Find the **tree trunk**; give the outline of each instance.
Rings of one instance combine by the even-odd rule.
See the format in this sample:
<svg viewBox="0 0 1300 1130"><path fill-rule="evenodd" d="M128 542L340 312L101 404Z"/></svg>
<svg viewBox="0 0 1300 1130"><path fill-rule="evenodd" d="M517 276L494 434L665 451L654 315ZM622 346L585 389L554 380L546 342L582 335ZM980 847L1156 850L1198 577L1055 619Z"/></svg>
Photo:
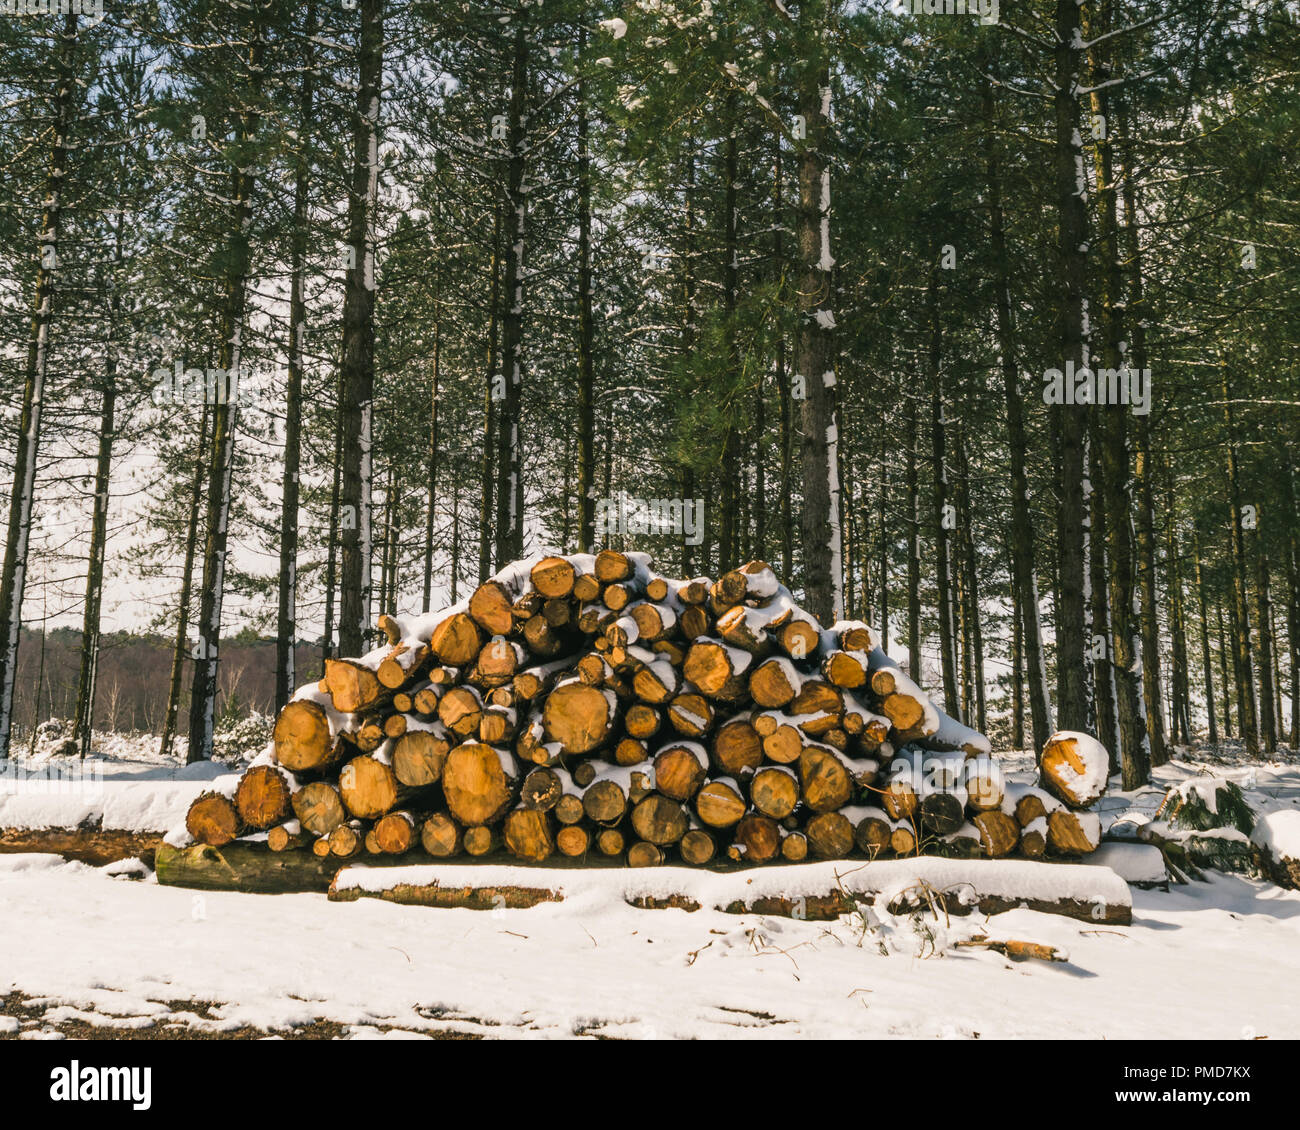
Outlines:
<svg viewBox="0 0 1300 1130"><path fill-rule="evenodd" d="M1013 748L1019 750L1024 748L1025 740L1024 715L1024 644L1023 619L1014 583L1011 587L1011 615L1013 631L1011 659L1012 743ZM1010 552L1008 548L1008 562L1010 566Z"/></svg>
<svg viewBox="0 0 1300 1130"><path fill-rule="evenodd" d="M827 54L834 0L805 0L799 5L798 24L801 62L797 96L799 111L806 124L806 137L798 152L799 200L797 214L799 257L799 318L796 335L796 370L803 379L806 393L801 412L802 437L801 452L803 505L800 526L803 546L804 584L807 610L826 625L842 617L842 584L837 437L835 425L835 359L830 226L830 69Z"/></svg>
<svg viewBox="0 0 1300 1130"><path fill-rule="evenodd" d="M1100 420L1094 419L1093 435L1090 442L1090 472L1092 483L1090 531L1097 544L1090 556L1090 572L1094 637L1093 664L1098 738L1111 755L1111 772L1119 771L1120 732L1114 666L1112 662L1113 641L1113 623L1110 613L1108 570L1109 562L1105 542L1108 525L1103 485L1105 478L1102 462L1104 439ZM1096 646L1099 641L1102 645L1098 656Z"/></svg>
<svg viewBox="0 0 1300 1130"><path fill-rule="evenodd" d="M1076 91L1083 78L1083 45L1080 8L1075 0L1056 0L1053 96L1060 299L1058 334L1062 370L1072 364L1076 373L1090 366L1085 330L1088 225L1079 104ZM1058 405L1060 494L1057 516L1057 555L1058 577L1056 638L1059 721L1063 729L1086 732L1090 727L1089 695L1085 649L1087 635L1085 585L1087 574L1085 474L1086 411L1076 406Z"/></svg>
<svg viewBox="0 0 1300 1130"><path fill-rule="evenodd" d="M288 361L285 440L280 531L280 567L278 583L277 646L275 708L277 712L287 704L297 683L295 641L297 630L296 602L297 588L298 513L300 493L302 388L307 311L303 285L308 236L310 155L301 149L296 159L291 260L291 287L288 332ZM299 106L299 145L304 147L312 125L314 96L313 77L314 53L304 66ZM306 18L308 44L316 28L315 3L309 3Z"/></svg>
<svg viewBox="0 0 1300 1130"><path fill-rule="evenodd" d="M779 473L782 575L788 578L792 576L793 564L794 523L791 497L793 425L793 407L786 365L785 327L778 322L774 361L780 416L780 450ZM774 174L773 205L773 254L775 263L784 264L784 217L782 157L781 143L778 136ZM780 287L776 296L778 308L783 308L784 287Z"/></svg>
<svg viewBox="0 0 1300 1130"><path fill-rule="evenodd" d="M1171 475L1167 486L1166 517L1166 572L1172 642L1171 667L1171 740L1175 743L1180 741L1185 745L1190 743L1190 713L1189 670L1186 635L1185 608L1180 556L1175 523L1174 495Z"/></svg>
<svg viewBox="0 0 1300 1130"><path fill-rule="evenodd" d="M974 727L982 732L986 729L986 702L983 634L980 601L979 568L974 535L974 515L972 510L970 492L970 470L964 432L959 426L957 437L958 477L958 511L965 562L966 592L965 617L969 633L969 652L974 695Z"/></svg>
<svg viewBox="0 0 1300 1130"><path fill-rule="evenodd" d="M501 203L497 199L494 209L489 306L489 315L483 434L480 470L481 489L480 504L478 585L485 583L491 573L491 554L494 507L493 478L493 464L495 445L497 370L497 342L500 304L500 257Z"/></svg>
<svg viewBox="0 0 1300 1130"><path fill-rule="evenodd" d="M1257 526L1256 537L1256 592L1258 605L1260 690L1260 736L1264 753L1270 755L1276 752L1278 727L1275 704L1272 621L1268 556L1262 533Z"/></svg>
<svg viewBox="0 0 1300 1130"><path fill-rule="evenodd" d="M208 470L206 537L204 551L203 577L190 704L188 764L212 759L222 610L224 590L238 412L228 396L219 392L212 407L211 461ZM240 167L233 170L231 187L232 211L225 257L224 300L219 367L228 374L238 374L242 363L244 322L251 255L252 196L255 179L253 167ZM249 49L249 72L260 83L265 45L264 31L255 17ZM244 139L254 138L258 124L257 114L250 110L241 115L240 132Z"/></svg>
<svg viewBox="0 0 1300 1130"><path fill-rule="evenodd" d="M718 572L725 572L741 564L739 531L743 498L740 441L736 420L740 375L736 327L738 296L738 243L736 190L737 152L735 96L725 99L725 117L728 134L721 147L722 166L720 174L723 188L721 249L722 309L725 361L717 396L722 422L719 512L719 549Z"/></svg>
<svg viewBox="0 0 1300 1130"><path fill-rule="evenodd" d="M335 597L338 573L338 554L342 484L342 442L343 422L342 399L342 382L340 373L335 382L334 442L330 504L329 533L326 563L324 629L322 640L322 673L326 661L337 654L334 648L335 628Z"/></svg>
<svg viewBox="0 0 1300 1130"><path fill-rule="evenodd" d="M905 495L909 509L907 522L908 530L907 608L909 675L917 684L923 680L920 631L920 504L917 457L917 445L919 437L918 409L916 396L908 391L907 396L908 403L906 435Z"/></svg>
<svg viewBox="0 0 1300 1130"><path fill-rule="evenodd" d="M595 437L594 327L592 301L591 230L591 174L588 147L588 121L585 81L577 84L578 240L579 341L578 346L578 522L580 551L595 553ZM579 27L579 66L585 66L586 23Z"/></svg>
<svg viewBox="0 0 1300 1130"><path fill-rule="evenodd" d="M1195 534L1193 542L1193 555L1199 617L1204 685L1204 694L1208 723L1208 737L1211 745L1218 746L1219 739L1214 698L1214 687L1213 672L1209 642L1209 630L1206 597L1199 538L1199 534Z"/></svg>
<svg viewBox="0 0 1300 1130"><path fill-rule="evenodd" d="M526 10L521 8L512 17L515 21L510 99L507 124L508 154L505 185L506 237L505 304L502 316L502 394L498 400L496 491L497 499L496 564L499 568L523 555L523 490L520 440L523 348L527 200L528 60L529 39Z"/></svg>
<svg viewBox="0 0 1300 1130"><path fill-rule="evenodd" d="M1002 195L1001 155L994 128L994 107L991 83L986 78L982 84L986 128L984 142L994 275L997 335L1008 431L1007 436L1010 472L1011 518L1009 537L1012 582L1019 611L1034 749L1041 750L1054 728L1043 648L1034 557L1034 542L1026 467L1027 444L1023 398L1019 386L1016 340L1010 293L1010 260L1006 242Z"/></svg>
<svg viewBox="0 0 1300 1130"><path fill-rule="evenodd" d="M376 272L375 231L379 171L377 158L383 77L383 0L358 0L360 9L357 93L353 124L351 180L348 197L348 241L350 260L344 283L343 332L341 373L343 426L342 439L342 534L339 642L342 655L361 655L371 623L372 469Z"/></svg>
<svg viewBox="0 0 1300 1130"><path fill-rule="evenodd" d="M438 417L442 329L440 292L435 290L433 319L434 343L430 404L428 459L427 474L428 478L423 559L422 610L430 610L432 598L432 578L437 496L437 475L440 452L439 445L439 421Z"/></svg>
<svg viewBox="0 0 1300 1130"><path fill-rule="evenodd" d="M171 756L182 686L192 588L192 577L198 539L198 531L203 492L204 455L207 449L207 431L209 408L205 401L201 411L200 428L190 488L190 502L184 563L182 573L177 625L159 756L165 760Z"/></svg>
<svg viewBox="0 0 1300 1130"><path fill-rule="evenodd" d="M1228 639L1224 624L1222 603L1216 602L1216 611L1218 635L1218 651L1220 667L1220 678L1223 688L1223 734L1226 739L1233 736L1232 716L1231 707L1232 703L1231 690L1234 681L1228 678L1228 659L1230 651ZM1234 680L1235 678L1235 657L1234 659Z"/></svg>
<svg viewBox="0 0 1300 1130"><path fill-rule="evenodd" d="M1114 674L1122 777L1125 789L1133 789L1149 782L1152 754L1148 736L1149 713L1143 709L1143 677L1145 668L1158 662L1158 651L1144 652L1133 617L1135 586L1131 480L1127 428L1129 409L1125 404L1095 405L1092 410L1100 416L1101 455L1109 581L1109 610L1113 627L1109 656ZM1123 280L1118 231L1118 204L1113 155L1108 133L1102 132L1095 149L1099 223L1098 240L1105 256L1101 290L1104 367L1116 370L1123 368L1125 334ZM1093 58L1094 84L1102 84L1110 77L1105 49ZM1093 112L1108 121L1109 107L1104 89L1093 93ZM1109 26L1109 4L1103 11L1101 33Z"/></svg>
<svg viewBox="0 0 1300 1130"><path fill-rule="evenodd" d="M1288 544L1288 589L1287 630L1290 656L1291 710L1289 745L1292 751L1300 750L1300 513L1297 509L1295 481L1295 461L1293 449L1288 445L1286 462L1288 470L1286 481Z"/></svg>
<svg viewBox="0 0 1300 1130"><path fill-rule="evenodd" d="M116 334L121 308L121 301L116 282L116 272L122 262L123 214L118 211L114 231L114 272L109 311L110 315L109 338L106 344L104 384L101 393L101 410L92 515L91 538L86 583L82 638L82 649L74 723L74 736L83 759L91 752L97 671L100 649L100 631L112 453L116 430L115 413L117 394L117 353Z"/></svg>
<svg viewBox="0 0 1300 1130"><path fill-rule="evenodd" d="M68 157L67 139L74 96L72 57L77 45L77 15L69 13L64 18L57 48L57 66L61 73L48 134L52 138L45 179L34 305L30 325L18 440L9 504L3 575L0 581L0 761L8 757L13 715L14 691L33 508L35 481L40 440L63 209L63 182L67 175Z"/></svg>
<svg viewBox="0 0 1300 1130"><path fill-rule="evenodd" d="M1235 425L1226 367L1221 369L1221 391L1224 403L1226 453L1230 512L1233 573L1233 627L1238 688L1240 730L1248 753L1252 756L1260 755L1250 637L1250 622L1241 499L1236 450Z"/></svg>
<svg viewBox="0 0 1300 1130"><path fill-rule="evenodd" d="M960 717L956 673L954 607L950 539L949 533L955 524L955 509L949 502L944 408L941 372L941 335L938 310L938 268L933 266L927 291L927 314L929 325L929 345L927 353L926 378L930 388L930 413L936 555L937 613L940 642L940 664L946 713L953 717Z"/></svg>

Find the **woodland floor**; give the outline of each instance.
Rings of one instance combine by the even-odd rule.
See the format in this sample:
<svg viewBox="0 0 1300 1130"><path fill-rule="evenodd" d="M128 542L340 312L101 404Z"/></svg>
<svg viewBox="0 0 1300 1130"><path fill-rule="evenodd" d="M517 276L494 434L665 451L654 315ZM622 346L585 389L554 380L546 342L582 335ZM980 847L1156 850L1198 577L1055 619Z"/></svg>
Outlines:
<svg viewBox="0 0 1300 1130"><path fill-rule="evenodd" d="M159 886L148 871L98 868L48 855L0 855L0 1036L15 1038L295 1038L652 1037L1247 1038L1300 1037L1300 996L1281 987L1300 984L1300 894L1249 877L1211 873L1207 882L1134 892L1133 925L1106 928L1022 909L944 922L901 916L846 917L832 923L572 902L514 911L433 910L378 902L330 903L319 894L267 896L192 891ZM1231 748L1189 753L1158 772L1162 786L1205 772L1238 780L1259 811L1300 805L1300 756L1250 764ZM1067 963L1013 962L989 951L952 948L957 939L984 934L1050 944L1069 953ZM1112 793L1106 808L1154 807L1163 790L1156 786L1132 797ZM1022 780L1031 761L1008 758Z"/></svg>

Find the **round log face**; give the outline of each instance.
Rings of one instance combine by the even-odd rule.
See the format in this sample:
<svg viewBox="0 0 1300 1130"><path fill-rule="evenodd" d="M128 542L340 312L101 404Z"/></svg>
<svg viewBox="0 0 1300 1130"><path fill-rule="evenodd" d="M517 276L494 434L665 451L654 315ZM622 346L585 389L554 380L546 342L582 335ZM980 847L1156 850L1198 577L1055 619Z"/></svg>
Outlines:
<svg viewBox="0 0 1300 1130"><path fill-rule="evenodd" d="M412 848L416 841L416 828L414 820L405 812L387 813L375 823L373 830L375 840L381 852L388 854L403 854Z"/></svg>
<svg viewBox="0 0 1300 1130"><path fill-rule="evenodd" d="M810 820L805 830L812 852L820 858L829 859L842 858L850 853L855 843L853 826L843 814L838 812L825 812L817 815Z"/></svg>
<svg viewBox="0 0 1300 1130"><path fill-rule="evenodd" d="M781 842L780 827L775 820L760 814L752 813L745 816L736 826L731 854L738 861L746 863L764 863L776 857L780 850Z"/></svg>
<svg viewBox="0 0 1300 1130"><path fill-rule="evenodd" d="M799 799L800 793L799 783L791 773L775 766L758 770L754 775L750 785L751 800L755 808L764 815L780 820L792 813Z"/></svg>
<svg viewBox="0 0 1300 1130"><path fill-rule="evenodd" d="M345 807L355 817L366 820L375 819L385 814L396 804L398 792L396 779L391 768L372 757L364 755L353 759L343 766L339 780L339 791Z"/></svg>
<svg viewBox="0 0 1300 1130"><path fill-rule="evenodd" d="M337 789L327 782L311 782L293 794L292 805L295 816L305 830L317 836L325 836L346 819L346 813Z"/></svg>
<svg viewBox="0 0 1300 1130"><path fill-rule="evenodd" d="M513 625L512 604L507 588L498 582L489 581L477 588L469 601L469 611L471 618L493 635L509 633Z"/></svg>
<svg viewBox="0 0 1300 1130"><path fill-rule="evenodd" d="M699 791L695 798L695 808L701 823L713 828L730 828L742 819L746 811L746 802L738 791L723 780L706 783Z"/></svg>
<svg viewBox="0 0 1300 1130"><path fill-rule="evenodd" d="M670 798L657 794L652 794L637 804L633 811L632 818L633 827L641 839L653 844L666 845L678 842L688 829L688 819L680 804Z"/></svg>
<svg viewBox="0 0 1300 1130"><path fill-rule="evenodd" d="M214 793L200 795L191 805L187 813L186 826L189 833L198 842L217 847L223 846L234 840L241 830L241 821L234 805L228 798Z"/></svg>
<svg viewBox="0 0 1300 1130"><path fill-rule="evenodd" d="M586 829L579 825L569 825L561 828L556 834L556 846L561 854L571 857L581 856L589 850L590 844L590 836Z"/></svg>
<svg viewBox="0 0 1300 1130"><path fill-rule="evenodd" d="M399 782L410 787L421 787L436 783L440 779L444 763L449 750L447 741L428 731L409 731L398 739L393 748L393 770Z"/></svg>
<svg viewBox="0 0 1300 1130"><path fill-rule="evenodd" d="M315 769L330 760L334 745L325 711L319 704L306 700L295 700L287 704L280 712L273 731L274 752L277 762L293 773Z"/></svg>
<svg viewBox="0 0 1300 1130"><path fill-rule="evenodd" d="M603 690L575 682L557 687L547 698L543 711L543 724L547 740L559 743L563 752L571 754L581 754L590 752L602 744L608 736L611 728L610 707Z"/></svg>
<svg viewBox="0 0 1300 1130"><path fill-rule="evenodd" d="M795 697L799 689L790 682L787 668L789 662L773 658L764 661L757 666L750 676L749 687L751 696L758 705L767 708L780 708L789 704Z"/></svg>
<svg viewBox="0 0 1300 1130"><path fill-rule="evenodd" d="M502 765L502 760L495 749L478 743L468 743L452 749L444 766L443 791L450 812L461 823L468 826L484 825L496 819L511 799L511 783Z"/></svg>
<svg viewBox="0 0 1300 1130"><path fill-rule="evenodd" d="M669 746L659 752L654 759L656 788L666 796L679 801L689 801L703 784L705 776L705 768L693 750L679 746Z"/></svg>
<svg viewBox="0 0 1300 1130"><path fill-rule="evenodd" d="M626 809L626 797L621 787L612 780L595 781L585 792L582 799L584 812L588 819L598 824L614 824L621 819Z"/></svg>
<svg viewBox="0 0 1300 1130"><path fill-rule="evenodd" d="M629 735L635 738L644 739L653 736L659 729L662 723L662 716L659 711L650 706L640 703L629 705L625 715L624 724Z"/></svg>
<svg viewBox="0 0 1300 1130"><path fill-rule="evenodd" d="M287 819L291 811L289 783L277 768L263 765L249 769L240 780L235 795L235 806L240 816L246 824L255 829L264 830Z"/></svg>
<svg viewBox="0 0 1300 1130"><path fill-rule="evenodd" d="M603 583L622 582L632 574L632 567L630 559L620 552L609 550L601 550L595 558L594 567L596 579Z"/></svg>
<svg viewBox="0 0 1300 1130"><path fill-rule="evenodd" d="M563 557L550 556L542 559L531 570L530 577L533 587L545 597L556 598L568 596L572 591L576 577L576 571L573 565Z"/></svg>
<svg viewBox="0 0 1300 1130"><path fill-rule="evenodd" d="M679 844L679 851L683 860L693 865L703 865L711 861L716 851L716 845L712 837L707 832L697 829L686 832Z"/></svg>
<svg viewBox="0 0 1300 1130"><path fill-rule="evenodd" d="M854 787L853 778L841 760L830 751L819 748L809 748L800 755L800 772L803 800L815 812L822 813L837 809L849 803L852 798Z"/></svg>
<svg viewBox="0 0 1300 1130"><path fill-rule="evenodd" d="M710 697L735 697L735 675L730 654L722 644L705 640L694 643L687 654L683 670L685 677L703 694Z"/></svg>
<svg viewBox="0 0 1300 1130"><path fill-rule="evenodd" d="M441 622L432 633L430 644L440 663L450 667L463 667L471 664L477 656L482 644L482 635L478 626L468 614L455 613Z"/></svg>
<svg viewBox="0 0 1300 1130"><path fill-rule="evenodd" d="M355 712L373 703L381 695L381 686L375 673L360 663L350 660L326 659L324 683L330 694L334 708L341 713L347 714Z"/></svg>
<svg viewBox="0 0 1300 1130"><path fill-rule="evenodd" d="M762 762L763 752L762 740L747 718L738 718L723 724L716 732L713 743L713 755L718 765L727 773L733 775L745 775L757 769Z"/></svg>
<svg viewBox="0 0 1300 1130"><path fill-rule="evenodd" d="M425 851L433 857L451 857L461 850L461 829L447 814L438 813L427 818L421 830L421 842Z"/></svg>
<svg viewBox="0 0 1300 1130"><path fill-rule="evenodd" d="M507 815L504 825L504 839L507 849L518 858L533 862L542 862L552 854L556 846L549 817L546 813L527 809L516 809Z"/></svg>

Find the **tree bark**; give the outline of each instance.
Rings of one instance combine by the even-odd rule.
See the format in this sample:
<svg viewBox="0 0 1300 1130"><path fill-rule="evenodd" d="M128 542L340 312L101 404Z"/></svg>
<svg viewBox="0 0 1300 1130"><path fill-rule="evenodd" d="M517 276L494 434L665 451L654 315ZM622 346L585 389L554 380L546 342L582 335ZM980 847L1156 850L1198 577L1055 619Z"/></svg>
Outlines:
<svg viewBox="0 0 1300 1130"><path fill-rule="evenodd" d="M60 239L64 210L63 184L67 174L69 152L67 142L74 97L73 55L77 45L77 15L66 14L58 40L56 66L60 75L55 93L49 133L52 138L45 178L33 313L30 324L18 440L9 504L3 575L0 581L0 761L8 757L13 718L14 692L33 508L35 481L41 432Z"/></svg>
<svg viewBox="0 0 1300 1130"><path fill-rule="evenodd" d="M341 555L339 644L342 655L361 655L371 623L372 469L376 275L375 230L379 170L378 165L379 125L383 78L383 0L358 0L360 11L357 92L353 125L351 178L348 197L348 245L352 252L344 286L342 360L340 371L342 396L342 492Z"/></svg>
<svg viewBox="0 0 1300 1130"><path fill-rule="evenodd" d="M222 610L224 593L238 410L225 392L219 391L211 410L212 428L211 460L208 471L206 539L204 549L203 578L191 694L187 764L212 759ZM225 255L226 272L223 282L222 340L218 366L228 374L239 374L243 356L243 333L251 259L250 236L253 214L254 166L237 164L231 175L232 214ZM260 85L266 44L260 10L254 8L247 68L254 88ZM248 140L255 138L259 115L247 108L240 117L241 138Z"/></svg>
<svg viewBox="0 0 1300 1130"><path fill-rule="evenodd" d="M310 157L305 148L312 124L314 99L314 51L311 44L316 28L315 3L309 3L306 16L308 59L304 67L299 103L299 151L295 161L293 222L290 271L291 283L288 335L288 361L285 440L280 529L280 564L278 591L275 708L277 712L289 702L297 681L295 643L297 631L296 601L297 589L298 512L300 493L302 388L304 369L304 350L307 314L304 289L308 234Z"/></svg>
<svg viewBox="0 0 1300 1130"><path fill-rule="evenodd" d="M204 455L207 449L207 432L209 409L205 401L201 411L200 428L190 488L190 501L184 562L182 573L177 625L160 749L160 757L165 760L171 756L181 694L192 591L192 575L197 548L199 523L203 497Z"/></svg>
<svg viewBox="0 0 1300 1130"><path fill-rule="evenodd" d="M1217 746L1219 741L1214 694L1214 682L1209 639L1209 631L1205 585L1203 577L1199 535L1195 533L1193 543L1193 558L1198 605L1204 685L1204 697L1206 706L1208 726L1208 738L1211 745Z"/></svg>
<svg viewBox="0 0 1300 1130"><path fill-rule="evenodd" d="M803 0L799 7L797 28L801 61L796 98L806 126L806 136L798 150L799 199L797 213L799 260L799 317L796 334L796 371L804 380L806 393L801 413L802 512L800 526L803 546L804 586L807 609L825 625L842 617L842 585L837 437L835 425L836 383L830 227L830 71L828 55L834 0Z"/></svg>
<svg viewBox="0 0 1300 1130"><path fill-rule="evenodd" d="M498 400L496 489L497 505L495 561L497 567L523 556L523 487L520 443L526 255L528 124L529 39L526 9L520 8L511 16L515 23L512 58L511 93L507 119L508 153L505 184L506 232L505 305L502 314L502 394Z"/></svg>
<svg viewBox="0 0 1300 1130"><path fill-rule="evenodd" d="M1084 329L1089 235L1079 101L1076 91L1083 77L1083 44L1080 6L1073 0L1056 0L1053 90L1056 205L1058 221L1060 363L1063 369L1071 363L1076 373L1090 366ZM1085 648L1087 632L1085 581L1087 574L1085 475L1085 413L1076 406L1058 405L1060 495L1057 516L1057 559L1058 575L1056 632L1058 709L1061 728L1087 732L1091 721Z"/></svg>
<svg viewBox="0 0 1300 1130"><path fill-rule="evenodd" d="M1019 613L1034 749L1041 750L1054 728L1043 647L1034 556L1034 540L1026 469L1027 445L1024 404L1018 380L1016 332L1012 314L1010 268L1002 200L1001 155L994 129L994 103L991 83L986 77L982 82L985 125L984 144L994 276L997 336L1007 422L1007 437L1010 473L1011 519L1009 542L1012 581Z"/></svg>
<svg viewBox="0 0 1300 1130"><path fill-rule="evenodd" d="M1221 370L1221 391L1224 403L1225 441L1231 528L1231 544L1233 571L1233 632L1238 691L1240 731L1249 755L1257 757L1260 753L1250 638L1250 625L1242 509L1236 450L1235 424L1225 365Z"/></svg>
<svg viewBox="0 0 1300 1130"><path fill-rule="evenodd" d="M114 231L114 274L109 309L110 317L101 404L90 544L84 606L81 659L74 722L74 734L82 759L91 753L97 671L100 650L100 631L111 467L116 428L115 414L117 394L117 352L116 333L121 310L121 299L116 283L116 272L122 263L123 213L118 210Z"/></svg>
<svg viewBox="0 0 1300 1130"><path fill-rule="evenodd" d="M577 475L579 548L586 553L595 553L595 437L594 325L592 301L591 228L591 175L588 145L588 120L586 84L581 80L577 86L578 240L579 339L578 344L578 458ZM586 23L580 25L578 50L580 67L585 65Z"/></svg>

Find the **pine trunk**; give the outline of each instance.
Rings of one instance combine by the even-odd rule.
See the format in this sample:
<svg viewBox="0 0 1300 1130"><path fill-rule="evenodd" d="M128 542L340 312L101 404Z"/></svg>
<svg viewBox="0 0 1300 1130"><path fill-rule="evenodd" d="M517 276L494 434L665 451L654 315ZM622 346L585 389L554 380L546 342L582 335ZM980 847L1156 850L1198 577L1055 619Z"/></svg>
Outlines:
<svg viewBox="0 0 1300 1130"><path fill-rule="evenodd" d="M348 197L348 244L350 256L344 284L342 359L340 370L342 397L342 488L339 641L341 654L358 655L366 650L364 642L371 625L372 575L372 469L376 272L375 229L379 171L378 164L379 126L383 79L383 0L358 0L360 11L357 92L353 125L351 178Z"/></svg>
<svg viewBox="0 0 1300 1130"><path fill-rule="evenodd" d="M41 220L34 304L30 325L16 456L9 503L3 574L0 583L0 761L8 757L13 718L14 692L37 468L49 355L60 237L63 220L63 185L68 165L67 138L75 95L71 59L77 47L77 15L67 14L58 37L57 66L61 72L48 133L52 139L44 184L45 200Z"/></svg>

